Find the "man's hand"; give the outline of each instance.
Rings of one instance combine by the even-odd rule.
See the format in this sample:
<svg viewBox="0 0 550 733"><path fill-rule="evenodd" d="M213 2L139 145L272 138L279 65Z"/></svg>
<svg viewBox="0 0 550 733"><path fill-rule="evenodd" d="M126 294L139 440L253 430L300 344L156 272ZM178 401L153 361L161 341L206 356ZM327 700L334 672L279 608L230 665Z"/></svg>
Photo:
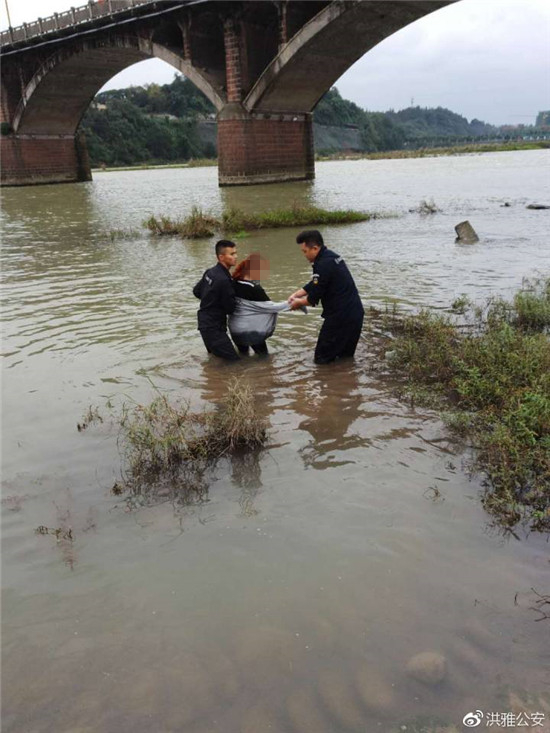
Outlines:
<svg viewBox="0 0 550 733"><path fill-rule="evenodd" d="M307 297L290 297L289 302L291 310L295 310L303 307L309 305Z"/></svg>
<svg viewBox="0 0 550 733"><path fill-rule="evenodd" d="M294 299L299 298L300 298L306 295L306 292L303 288L296 291L291 295L288 297L287 301L290 305Z"/></svg>

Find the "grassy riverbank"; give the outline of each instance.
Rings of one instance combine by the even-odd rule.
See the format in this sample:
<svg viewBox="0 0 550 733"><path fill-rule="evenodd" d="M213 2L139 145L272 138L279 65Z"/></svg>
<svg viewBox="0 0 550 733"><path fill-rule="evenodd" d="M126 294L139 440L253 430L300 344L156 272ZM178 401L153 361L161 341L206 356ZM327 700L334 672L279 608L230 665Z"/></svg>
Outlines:
<svg viewBox="0 0 550 733"><path fill-rule="evenodd" d="M324 156L316 156L316 160L320 161L343 160L365 160L417 158L443 156L450 156L475 153L533 150L538 149L550 149L550 141L515 141L506 143L476 143L446 147L424 148L409 150L399 150L368 153L336 153Z"/></svg>
<svg viewBox="0 0 550 733"><path fill-rule="evenodd" d="M93 168L93 173L97 173L121 171L133 171L157 169L195 168L198 167L216 167L218 163L217 159L203 158L199 158L175 163L165 164L159 164L152 162L131 166L109 167Z"/></svg>
<svg viewBox="0 0 550 733"><path fill-rule="evenodd" d="M351 160L371 159L369 160L415 158L457 155L463 154L521 150L550 149L550 141L515 141L504 143L476 143L446 147L426 148L411 150L398 150L367 153L353 153L337 152L325 155L316 155L316 161ZM170 164L145 163L133 166L109 167L93 168L94 173L121 171L133 171L157 169L191 168L202 167L215 167L219 164L217 158L198 158Z"/></svg>
<svg viewBox="0 0 550 733"><path fill-rule="evenodd" d="M212 236L217 232L231 234L266 229L289 227L322 226L330 224L342 224L366 221L388 215L372 212L365 212L350 210L337 210L331 211L313 206L296 206L286 209L280 209L251 214L235 208L224 211L221 218L217 218L194 206L190 215L180 220L171 219L165 216L151 216L143 225L155 235L179 235L185 238L203 238Z"/></svg>
<svg viewBox="0 0 550 733"><path fill-rule="evenodd" d="M441 410L449 428L469 442L474 450L474 468L486 475L485 507L500 525L510 528L523 520L534 530L550 532L550 277L526 285L510 303L496 298L481 309L462 298L453 303L453 310L462 317L458 325L455 318L423 311L416 315L402 317L394 313L385 316L385 325L396 337L386 355L391 370L405 380L401 395L411 401L426 404Z"/></svg>

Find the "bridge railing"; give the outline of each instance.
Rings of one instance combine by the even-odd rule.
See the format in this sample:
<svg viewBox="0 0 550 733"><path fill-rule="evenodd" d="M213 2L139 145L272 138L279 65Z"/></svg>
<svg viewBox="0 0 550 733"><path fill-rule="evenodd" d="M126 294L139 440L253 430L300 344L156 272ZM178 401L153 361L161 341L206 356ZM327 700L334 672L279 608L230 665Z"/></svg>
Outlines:
<svg viewBox="0 0 550 733"><path fill-rule="evenodd" d="M85 5L52 15L46 18L38 18L35 22L28 23L0 32L0 46L6 45L38 37L61 29L68 28L119 12L152 2L154 0L100 0L96 2L89 2Z"/></svg>

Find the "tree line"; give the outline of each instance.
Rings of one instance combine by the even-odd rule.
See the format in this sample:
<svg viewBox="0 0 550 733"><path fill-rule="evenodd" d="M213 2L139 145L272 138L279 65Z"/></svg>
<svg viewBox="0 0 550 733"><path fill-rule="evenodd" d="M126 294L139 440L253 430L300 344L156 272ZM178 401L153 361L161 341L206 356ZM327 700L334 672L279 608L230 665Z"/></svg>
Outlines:
<svg viewBox="0 0 550 733"><path fill-rule="evenodd" d="M103 92L97 95L81 122L81 129L85 134L92 166L120 166L154 162L165 163L185 161L194 158L216 158L216 145L202 133L199 121L215 117L215 108L202 92L183 76L177 74L171 83L163 85L153 84ZM400 111L370 112L341 97L337 88L332 88L321 99L314 112L314 120L317 124L337 127L352 126L358 130L358 150L368 152L378 152L473 141L502 136L504 130L475 119L471 121L447 109L411 107Z"/></svg>

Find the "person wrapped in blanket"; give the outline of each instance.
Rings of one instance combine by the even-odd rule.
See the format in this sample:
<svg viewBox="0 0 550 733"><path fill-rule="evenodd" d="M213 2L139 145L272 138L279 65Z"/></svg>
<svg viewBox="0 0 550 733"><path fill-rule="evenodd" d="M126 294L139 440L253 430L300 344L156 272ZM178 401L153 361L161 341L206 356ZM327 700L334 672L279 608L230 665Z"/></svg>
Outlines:
<svg viewBox="0 0 550 733"><path fill-rule="evenodd" d="M278 313L291 310L287 302L273 303L259 281L269 276L269 261L257 253L252 253L235 267L233 274L236 302L235 310L229 317L228 326L233 341L241 354L248 354L250 346L257 355L268 355L266 340L274 333Z"/></svg>

